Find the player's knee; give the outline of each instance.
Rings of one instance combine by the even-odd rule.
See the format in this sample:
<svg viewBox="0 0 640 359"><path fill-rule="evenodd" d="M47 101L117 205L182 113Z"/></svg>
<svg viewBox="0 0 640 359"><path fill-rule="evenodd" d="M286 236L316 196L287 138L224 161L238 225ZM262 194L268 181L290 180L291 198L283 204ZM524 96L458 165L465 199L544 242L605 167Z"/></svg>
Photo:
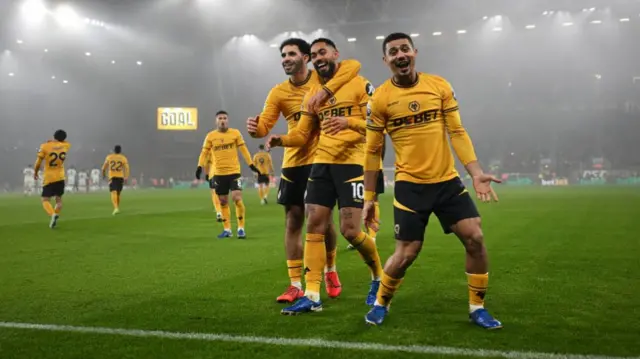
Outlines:
<svg viewBox="0 0 640 359"><path fill-rule="evenodd" d="M350 242L356 239L356 238L360 233L361 232L360 228L352 223L349 223L352 221L343 221L340 225L340 231L344 238L348 240Z"/></svg>
<svg viewBox="0 0 640 359"><path fill-rule="evenodd" d="M226 196L222 197L221 195L219 198L219 199L221 206L227 206L228 204L228 197Z"/></svg>
<svg viewBox="0 0 640 359"><path fill-rule="evenodd" d="M471 255L481 255L484 251L484 238L482 230L478 227L472 230L465 234L463 238L464 243L466 251Z"/></svg>
<svg viewBox="0 0 640 359"><path fill-rule="evenodd" d="M288 208L286 212L286 230L290 233L294 232L296 233L302 230L304 222L304 213L303 209L297 206L293 206Z"/></svg>
<svg viewBox="0 0 640 359"><path fill-rule="evenodd" d="M232 198L234 202L237 202L242 200L242 197L241 192L237 191L234 191L232 194Z"/></svg>

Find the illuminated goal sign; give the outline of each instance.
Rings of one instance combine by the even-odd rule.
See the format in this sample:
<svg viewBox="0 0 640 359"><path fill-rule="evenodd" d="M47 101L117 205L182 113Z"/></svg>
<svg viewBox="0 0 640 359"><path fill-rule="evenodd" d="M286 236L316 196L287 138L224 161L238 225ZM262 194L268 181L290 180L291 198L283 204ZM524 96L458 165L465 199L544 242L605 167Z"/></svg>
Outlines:
<svg viewBox="0 0 640 359"><path fill-rule="evenodd" d="M158 130L197 130L198 124L198 112L197 108L158 108L157 115L157 126Z"/></svg>

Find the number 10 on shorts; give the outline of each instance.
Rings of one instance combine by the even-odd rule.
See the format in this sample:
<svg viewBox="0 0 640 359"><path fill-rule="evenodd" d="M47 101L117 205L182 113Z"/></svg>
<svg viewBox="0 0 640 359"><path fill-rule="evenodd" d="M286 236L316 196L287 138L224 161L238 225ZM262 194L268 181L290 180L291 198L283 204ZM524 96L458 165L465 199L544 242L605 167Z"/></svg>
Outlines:
<svg viewBox="0 0 640 359"><path fill-rule="evenodd" d="M353 182L351 183L352 191L352 195L354 199L363 200L364 198L364 184L362 183L357 183Z"/></svg>

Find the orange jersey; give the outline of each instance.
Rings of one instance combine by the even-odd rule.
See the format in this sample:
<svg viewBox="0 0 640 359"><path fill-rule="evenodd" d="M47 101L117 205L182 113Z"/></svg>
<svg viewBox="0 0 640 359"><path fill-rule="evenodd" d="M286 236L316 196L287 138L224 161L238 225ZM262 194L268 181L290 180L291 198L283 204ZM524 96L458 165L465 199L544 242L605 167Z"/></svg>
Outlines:
<svg viewBox="0 0 640 359"><path fill-rule="evenodd" d="M40 165L44 160L44 171L43 186L51 183L65 180L65 175L64 162L66 159L67 154L71 146L71 144L65 141L62 142L51 140L42 144L39 149L34 167L36 171L40 169Z"/></svg>
<svg viewBox="0 0 640 359"><path fill-rule="evenodd" d="M106 158L102 168L102 172L107 174L109 178L129 178L129 166L128 159L122 154L113 154L109 154Z"/></svg>
<svg viewBox="0 0 640 359"><path fill-rule="evenodd" d="M259 152L254 155L253 161L254 165L259 169L260 174L265 175L269 174L273 172L273 167L271 155L267 152Z"/></svg>
<svg viewBox="0 0 640 359"><path fill-rule="evenodd" d="M248 165L252 165L251 156L246 146L242 135L239 130L230 128L224 132L217 130L209 132L205 139L200 156L198 161L198 165L203 167L207 165L207 160L210 156L213 167L213 171L217 175L241 174L238 151L240 151Z"/></svg>
<svg viewBox="0 0 640 359"><path fill-rule="evenodd" d="M455 166L455 162L449 143L449 139L458 157L464 165L477 160L470 138L461 123L458 105L452 87L445 79L434 75L419 73L417 83L408 87L400 87L391 78L378 88L369 103L367 126L367 158L364 170L376 170L380 162L379 156L384 137L385 130L390 137L396 154L396 180L422 184L443 182L458 176Z"/></svg>
<svg viewBox="0 0 640 359"><path fill-rule="evenodd" d="M366 121L365 109L369 96L373 94L373 87L363 76L358 76L341 88L321 107L317 113L310 113L307 105L313 90L308 93L302 105L302 116L298 127L288 135L281 137L284 147L297 146L305 143L315 136L323 120L332 117L345 117L350 127L332 136L321 131L319 141L313 163L332 164L354 164L363 165Z"/></svg>
<svg viewBox="0 0 640 359"><path fill-rule="evenodd" d="M267 98L262 112L259 117L258 130L255 137L261 138L267 136L276 123L281 113L287 122L288 134L295 129L301 117L301 105L306 94L314 89L313 93L323 87L331 93L335 93L358 75L361 65L357 60L343 60L340 65L334 77L323 86L320 76L314 71L309 71L309 75L303 83L295 84L288 80L276 85L270 92ZM307 144L302 146L285 148L282 168L295 167L312 163L318 142L317 136L312 136Z"/></svg>

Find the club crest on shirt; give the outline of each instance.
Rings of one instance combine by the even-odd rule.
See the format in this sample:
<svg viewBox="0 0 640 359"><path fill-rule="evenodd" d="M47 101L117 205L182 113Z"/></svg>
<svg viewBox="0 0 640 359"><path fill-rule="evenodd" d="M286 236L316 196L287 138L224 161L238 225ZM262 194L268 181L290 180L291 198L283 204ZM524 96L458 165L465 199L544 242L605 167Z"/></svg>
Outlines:
<svg viewBox="0 0 640 359"><path fill-rule="evenodd" d="M337 101L335 97L333 96L328 100L328 104L331 106L335 105Z"/></svg>
<svg viewBox="0 0 640 359"><path fill-rule="evenodd" d="M373 95L375 91L375 87L369 82L367 82L365 89L368 96L372 96Z"/></svg>
<svg viewBox="0 0 640 359"><path fill-rule="evenodd" d="M417 101L413 101L409 103L409 109L413 112L418 112L420 109L420 103Z"/></svg>

